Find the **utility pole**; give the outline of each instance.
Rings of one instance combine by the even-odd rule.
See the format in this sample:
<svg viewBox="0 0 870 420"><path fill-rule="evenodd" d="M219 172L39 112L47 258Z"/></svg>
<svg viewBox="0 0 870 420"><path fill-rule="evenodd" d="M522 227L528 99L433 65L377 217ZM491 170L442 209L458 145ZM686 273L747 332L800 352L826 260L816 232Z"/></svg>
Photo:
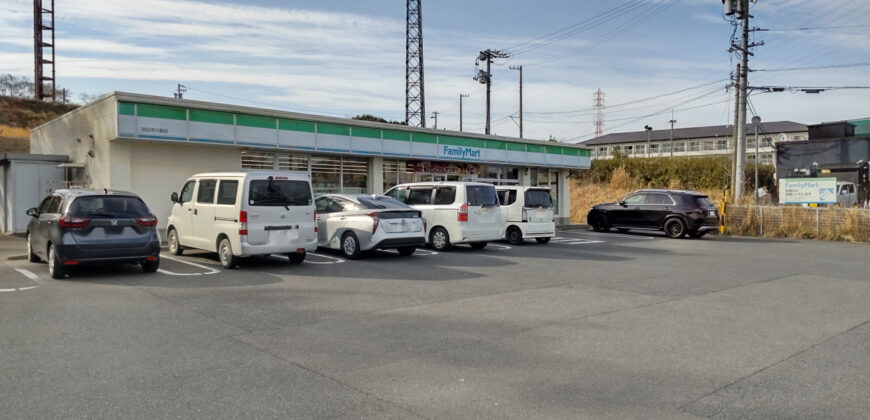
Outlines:
<svg viewBox="0 0 870 420"><path fill-rule="evenodd" d="M520 66L509 66L510 69L519 71L519 138L523 138L523 76L523 68L520 64Z"/></svg>
<svg viewBox="0 0 870 420"><path fill-rule="evenodd" d="M758 204L758 199L759 179L758 177L759 153L758 125L761 121L761 118L758 116L753 116L752 121L754 125L755 133L755 153L754 194L754 202L757 207Z"/></svg>
<svg viewBox="0 0 870 420"><path fill-rule="evenodd" d="M470 96L469 94L464 94L460 93L459 96L459 132L463 131L463 98L466 98Z"/></svg>
<svg viewBox="0 0 870 420"><path fill-rule="evenodd" d="M678 121L674 119L674 112L672 109L672 119L669 121L670 125L670 156L673 157L674 135L673 137L674 131L674 124Z"/></svg>
<svg viewBox="0 0 870 420"><path fill-rule="evenodd" d="M436 129L438 128L437 124L439 111L433 111L432 113L432 117L430 117L434 119L434 129Z"/></svg>
<svg viewBox="0 0 870 420"><path fill-rule="evenodd" d="M44 8L42 0L34 0L33 4L34 10L33 23L34 21L34 93L35 99L41 101L46 98L51 98L53 103L56 99L55 64L55 25L54 0L50 0L50 8ZM51 60L44 58L44 48L50 48ZM51 65L51 75L50 77L45 74L45 65ZM45 92L45 87L44 82L50 82L51 92L49 93ZM50 39L50 43L44 40L46 30ZM47 25L46 19L50 21Z"/></svg>
<svg viewBox="0 0 870 420"><path fill-rule="evenodd" d="M736 14L741 26L741 34L740 45L731 45L732 50L740 51L740 61L738 65L736 97L737 117L735 121L736 131L736 157L734 167L733 191L735 203L739 201L744 193L744 177L746 153L746 115L748 88L748 56L753 55L750 49L765 44L761 42L749 44L749 34L750 30L749 23L751 17L750 12L750 0L725 0L724 3L726 15Z"/></svg>
<svg viewBox="0 0 870 420"><path fill-rule="evenodd" d="M426 121L424 87L424 75L423 42L421 0L407 0L406 27L406 116L405 121L408 126L426 127Z"/></svg>
<svg viewBox="0 0 870 420"><path fill-rule="evenodd" d="M185 86L181 84L177 84L177 91L173 94L175 99L183 99L183 94L186 93L187 89Z"/></svg>
<svg viewBox="0 0 870 420"><path fill-rule="evenodd" d="M507 53L497 50L488 49L480 52L475 64L477 70L474 79L481 83L486 85L486 115L485 134L490 134L491 108L490 102L491 96L491 81L492 77L491 72L491 66L493 59L504 58L510 57ZM486 62L486 71L480 70L479 67L481 61Z"/></svg>
<svg viewBox="0 0 870 420"><path fill-rule="evenodd" d="M650 157L650 151L649 146L650 148L650 143L652 127L648 125L645 125L644 128L645 129L647 133L646 154L647 157Z"/></svg>

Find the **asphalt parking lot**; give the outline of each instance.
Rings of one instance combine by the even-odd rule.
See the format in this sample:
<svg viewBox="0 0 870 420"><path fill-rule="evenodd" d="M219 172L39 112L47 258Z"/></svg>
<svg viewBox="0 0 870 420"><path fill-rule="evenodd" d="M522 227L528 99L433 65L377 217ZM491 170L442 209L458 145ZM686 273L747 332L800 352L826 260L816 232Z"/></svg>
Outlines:
<svg viewBox="0 0 870 420"><path fill-rule="evenodd" d="M673 241L660 235L602 234L583 229L561 231L551 244L514 246L497 243L478 251L464 246L450 252L421 251L409 258L379 251L360 260L347 261L338 254L321 250L299 266L278 257L251 259L235 270L222 270L215 255L198 252L162 259L160 272L147 275L134 265L77 270L68 280L51 280L46 265L5 258L22 252L23 239L0 238L0 366L4 418L638 418L870 418L870 286L866 244L765 240L722 237Z"/></svg>

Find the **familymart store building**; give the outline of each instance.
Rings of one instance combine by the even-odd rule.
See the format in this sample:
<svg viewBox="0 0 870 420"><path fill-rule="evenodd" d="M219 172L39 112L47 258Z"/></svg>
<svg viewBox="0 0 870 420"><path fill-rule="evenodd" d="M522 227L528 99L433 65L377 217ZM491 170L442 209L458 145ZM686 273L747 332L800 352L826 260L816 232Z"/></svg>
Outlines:
<svg viewBox="0 0 870 420"><path fill-rule="evenodd" d="M165 220L170 209L169 195L180 187L190 175L201 172L252 170L283 170L308 172L316 193L380 193L401 182L479 181L502 185L549 186L557 203L557 217L566 222L570 212L568 176L570 172L590 168L589 150L579 146L504 137L410 127L222 104L127 93L115 92L36 128L31 132L31 153L68 155L67 180L77 185L133 191L141 196L161 220Z"/></svg>

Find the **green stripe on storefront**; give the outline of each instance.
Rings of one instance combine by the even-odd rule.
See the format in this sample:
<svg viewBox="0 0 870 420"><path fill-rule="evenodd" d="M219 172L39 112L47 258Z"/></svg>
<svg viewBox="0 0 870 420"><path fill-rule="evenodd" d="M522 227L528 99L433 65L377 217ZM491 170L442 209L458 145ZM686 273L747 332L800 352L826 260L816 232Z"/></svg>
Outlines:
<svg viewBox="0 0 870 420"><path fill-rule="evenodd" d="M268 117L258 116L242 114L236 114L236 125L243 126L259 128L276 129L276 119Z"/></svg>
<svg viewBox="0 0 870 420"><path fill-rule="evenodd" d="M507 143L503 141L493 140L486 140L485 143L485 147L489 149L501 150L505 150L506 148Z"/></svg>
<svg viewBox="0 0 870 420"><path fill-rule="evenodd" d="M190 109L190 121L195 122L210 123L232 125L234 124L233 113L194 109Z"/></svg>
<svg viewBox="0 0 870 420"><path fill-rule="evenodd" d="M333 124L317 123L317 133L335 135L350 136L350 127L343 125Z"/></svg>
<svg viewBox="0 0 870 420"><path fill-rule="evenodd" d="M527 147L527 152L532 153L546 153L546 147L541 145L535 145L529 144L525 147Z"/></svg>
<svg viewBox="0 0 870 420"><path fill-rule="evenodd" d="M311 122L294 120L284 119L279 119L279 130L295 131L302 132L315 133L315 123Z"/></svg>
<svg viewBox="0 0 870 420"><path fill-rule="evenodd" d="M507 142L506 145L506 149L509 151L518 151L525 152L526 150L526 144L521 143Z"/></svg>
<svg viewBox="0 0 870 420"><path fill-rule="evenodd" d="M383 130L383 139L389 140L404 141L411 141L411 135L409 132L405 132L392 130Z"/></svg>
<svg viewBox="0 0 870 420"><path fill-rule="evenodd" d="M580 149L564 148L562 148L562 154L568 156L579 156L579 153Z"/></svg>
<svg viewBox="0 0 870 420"><path fill-rule="evenodd" d="M352 127L352 135L356 137L360 137L377 139L381 139L381 130L363 127Z"/></svg>
<svg viewBox="0 0 870 420"><path fill-rule="evenodd" d="M118 105L118 111L120 115L135 115L135 104L127 102L119 102Z"/></svg>
<svg viewBox="0 0 870 420"><path fill-rule="evenodd" d="M137 113L139 117L160 118L178 120L187 120L187 110L183 108L168 106L148 104L138 104L137 109Z"/></svg>
<svg viewBox="0 0 870 420"><path fill-rule="evenodd" d="M448 136L439 136L439 144L443 144L447 145L468 147L485 148L485 140L464 138Z"/></svg>
<svg viewBox="0 0 870 420"><path fill-rule="evenodd" d="M413 133L412 138L412 142L425 143L436 144L438 141L438 136L434 135L422 133Z"/></svg>
<svg viewBox="0 0 870 420"><path fill-rule="evenodd" d="M547 145L546 147L545 145L546 151L546 153L550 154L561 155L562 153L562 147L558 146L551 146Z"/></svg>

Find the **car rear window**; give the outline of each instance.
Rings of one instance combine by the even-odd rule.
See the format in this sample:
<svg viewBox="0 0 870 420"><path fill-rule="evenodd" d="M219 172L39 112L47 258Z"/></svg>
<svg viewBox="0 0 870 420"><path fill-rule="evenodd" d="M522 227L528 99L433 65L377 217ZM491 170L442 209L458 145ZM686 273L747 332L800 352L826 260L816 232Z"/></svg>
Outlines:
<svg viewBox="0 0 870 420"><path fill-rule="evenodd" d="M367 209L410 209L410 207L392 198L383 196L376 196L375 198L365 197L358 197L358 201Z"/></svg>
<svg viewBox="0 0 870 420"><path fill-rule="evenodd" d="M125 196L85 196L76 198L71 204L68 211L70 215L97 219L102 218L134 218L148 216L150 213L147 207L143 201L137 197Z"/></svg>
<svg viewBox="0 0 870 420"><path fill-rule="evenodd" d="M311 189L309 183L304 181L290 180L251 180L248 194L250 206L306 206L312 204L312 198Z"/></svg>
<svg viewBox="0 0 870 420"><path fill-rule="evenodd" d="M548 190L534 190L530 189L524 193L525 207L540 207L549 208L553 207L552 199Z"/></svg>
<svg viewBox="0 0 870 420"><path fill-rule="evenodd" d="M498 198L494 186L472 185L466 185L467 202L469 206L494 206L498 205Z"/></svg>
<svg viewBox="0 0 870 420"><path fill-rule="evenodd" d="M708 196L695 196L694 199L696 204L703 207L711 207L715 206L713 202L710 200Z"/></svg>

